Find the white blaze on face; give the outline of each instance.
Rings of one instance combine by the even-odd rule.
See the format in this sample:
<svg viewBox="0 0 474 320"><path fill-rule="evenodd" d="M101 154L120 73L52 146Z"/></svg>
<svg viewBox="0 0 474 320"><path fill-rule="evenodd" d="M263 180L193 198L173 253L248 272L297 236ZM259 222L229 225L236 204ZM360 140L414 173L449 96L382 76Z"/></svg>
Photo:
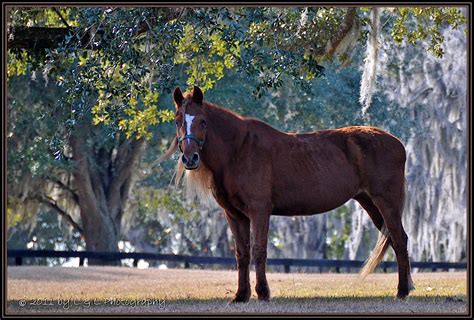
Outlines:
<svg viewBox="0 0 474 320"><path fill-rule="evenodd" d="M191 129L192 123L195 117L196 116L190 116L192 115L185 114L186 130L186 135L190 135L191 133ZM191 139L186 139L189 145L189 140Z"/></svg>

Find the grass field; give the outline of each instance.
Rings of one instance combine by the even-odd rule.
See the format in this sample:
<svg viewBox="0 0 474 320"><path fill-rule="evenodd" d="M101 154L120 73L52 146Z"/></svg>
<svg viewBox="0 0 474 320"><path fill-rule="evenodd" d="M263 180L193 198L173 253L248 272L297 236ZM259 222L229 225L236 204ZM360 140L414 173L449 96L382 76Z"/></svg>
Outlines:
<svg viewBox="0 0 474 320"><path fill-rule="evenodd" d="M171 269L167 270L153 269L138 269L114 267L91 267L73 268L26 266L24 267L8 267L7 272L7 314L44 313L65 313L69 314L88 313L227 313L287 313L296 314L309 313L314 314L337 313L378 313L391 314L436 313L455 314L467 312L467 299L466 294L467 276L466 272L442 273L414 273L413 277L416 289L406 301L394 301L397 283L397 273L373 274L361 283L356 274L267 273L272 295L271 301L267 303L257 302L254 292L249 304L227 305L228 301L235 292L237 281L237 271L216 271ZM252 288L255 286L255 274L251 273Z"/></svg>

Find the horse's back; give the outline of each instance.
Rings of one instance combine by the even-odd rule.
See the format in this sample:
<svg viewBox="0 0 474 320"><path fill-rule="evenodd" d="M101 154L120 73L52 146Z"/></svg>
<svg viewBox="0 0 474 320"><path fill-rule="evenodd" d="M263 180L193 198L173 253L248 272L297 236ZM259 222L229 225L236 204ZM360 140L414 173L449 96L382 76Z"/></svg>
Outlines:
<svg viewBox="0 0 474 320"><path fill-rule="evenodd" d="M291 213L293 206L299 214L309 214L323 212L336 208L359 193L375 180L395 174L403 175L405 156L405 149L399 140L392 135L378 128L367 126L353 126L343 128L317 131L312 133L298 134L288 134L289 139L280 143L283 147L277 149L279 153L274 156L280 162L274 165L274 190L276 206L275 214Z"/></svg>

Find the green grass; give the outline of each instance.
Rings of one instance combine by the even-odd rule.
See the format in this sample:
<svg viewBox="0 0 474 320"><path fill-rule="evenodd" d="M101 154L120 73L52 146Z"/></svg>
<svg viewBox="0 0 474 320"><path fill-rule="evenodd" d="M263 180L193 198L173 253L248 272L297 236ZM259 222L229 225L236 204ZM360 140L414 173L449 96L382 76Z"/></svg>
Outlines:
<svg viewBox="0 0 474 320"><path fill-rule="evenodd" d="M227 301L234 295L237 283L237 271L215 271L174 269L166 270L150 269L140 270L128 268L108 267L67 268L55 267L9 267L7 271L7 287L8 311L12 313L56 312L67 313L177 313L333 313L449 313L465 313L467 308L466 297L467 274L462 272L450 273L415 273L413 277L416 289L407 301L395 301L393 298L396 292L397 274L372 274L362 283L356 274L267 273L273 299L268 303L258 303L254 291L250 303L241 305L227 305ZM255 287L255 274L251 272L251 285ZM19 306L25 302L26 306Z"/></svg>

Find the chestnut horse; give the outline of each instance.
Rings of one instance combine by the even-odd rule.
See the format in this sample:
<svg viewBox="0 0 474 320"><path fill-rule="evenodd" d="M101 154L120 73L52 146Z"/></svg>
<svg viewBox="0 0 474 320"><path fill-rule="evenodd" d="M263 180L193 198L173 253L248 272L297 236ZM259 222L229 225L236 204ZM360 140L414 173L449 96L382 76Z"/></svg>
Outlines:
<svg viewBox="0 0 474 320"><path fill-rule="evenodd" d="M177 179L186 170L187 182L204 193L211 193L222 208L235 239L235 252L238 271L238 289L232 302L247 302L251 295L249 273L250 259L252 255L256 270L256 291L259 300L269 300L270 292L266 276L267 244L270 215L292 216L324 213L340 206L350 199L355 199L365 209L380 232L376 246L361 272L364 276L371 272L382 259L390 244L396 255L399 279L397 297L404 299L412 288L406 234L402 225L402 212L404 204L405 184L404 172L406 156L404 146L397 138L375 127L357 126L301 134L281 132L261 121L245 117L203 100L203 92L196 86L193 91L184 95L178 87L174 90L177 136L164 158L168 157L177 147L181 152Z"/></svg>

